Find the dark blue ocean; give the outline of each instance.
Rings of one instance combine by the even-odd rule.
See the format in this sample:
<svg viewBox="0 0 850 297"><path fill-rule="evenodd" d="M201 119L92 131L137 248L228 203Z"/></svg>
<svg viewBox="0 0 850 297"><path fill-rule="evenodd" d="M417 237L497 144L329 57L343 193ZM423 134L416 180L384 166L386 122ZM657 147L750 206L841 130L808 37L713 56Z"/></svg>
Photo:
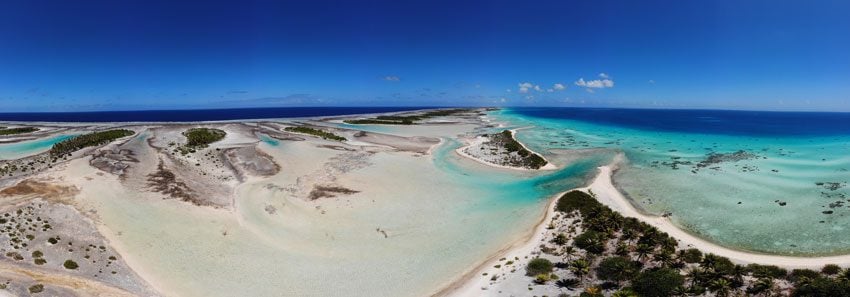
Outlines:
<svg viewBox="0 0 850 297"><path fill-rule="evenodd" d="M780 112L758 111L700 110L621 109L601 108L511 108L508 112L524 116L554 119L565 119L644 130L674 132L733 135L762 136L813 136L850 135L850 113L822 112Z"/></svg>
<svg viewBox="0 0 850 297"><path fill-rule="evenodd" d="M180 122L255 119L287 118L346 115L391 112L424 109L430 107L285 107L283 108L251 108L229 109L179 110L115 111L79 112L41 112L13 113L0 113L0 121L18 121L31 122L35 121L48 122Z"/></svg>

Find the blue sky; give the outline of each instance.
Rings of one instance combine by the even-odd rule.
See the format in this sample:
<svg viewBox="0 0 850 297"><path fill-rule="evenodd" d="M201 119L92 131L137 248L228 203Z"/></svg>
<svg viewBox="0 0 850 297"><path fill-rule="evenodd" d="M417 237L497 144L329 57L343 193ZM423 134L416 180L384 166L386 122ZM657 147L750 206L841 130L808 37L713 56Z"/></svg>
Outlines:
<svg viewBox="0 0 850 297"><path fill-rule="evenodd" d="M0 109L7 111L37 111L288 106L444 106L602 106L656 108L707 108L783 110L850 110L850 1L529 1L64 1L7 0L0 3Z"/></svg>

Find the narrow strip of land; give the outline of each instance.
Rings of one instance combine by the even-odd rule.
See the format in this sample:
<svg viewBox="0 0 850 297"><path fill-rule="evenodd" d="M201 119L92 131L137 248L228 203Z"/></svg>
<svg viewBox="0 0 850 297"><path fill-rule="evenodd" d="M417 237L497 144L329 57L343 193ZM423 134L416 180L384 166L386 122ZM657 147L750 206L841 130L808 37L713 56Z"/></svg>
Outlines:
<svg viewBox="0 0 850 297"><path fill-rule="evenodd" d="M613 185L611 177L615 166L602 166L598 175L588 188L595 194L598 201L626 217L634 217L653 226L675 238L683 245L701 250L705 253L710 253L728 258L734 262L742 264L754 263L766 265L775 265L788 268L807 268L818 269L827 264L835 264L843 266L850 266L850 255L846 255L815 257L800 257L762 254L732 249L711 242L687 232L672 223L669 218L645 214L641 212L621 193Z"/></svg>

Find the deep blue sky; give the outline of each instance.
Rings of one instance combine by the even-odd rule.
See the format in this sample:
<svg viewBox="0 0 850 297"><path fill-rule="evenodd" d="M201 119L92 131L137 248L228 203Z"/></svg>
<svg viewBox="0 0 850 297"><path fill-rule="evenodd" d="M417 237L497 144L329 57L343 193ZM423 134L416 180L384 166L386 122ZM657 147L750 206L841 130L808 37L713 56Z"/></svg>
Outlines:
<svg viewBox="0 0 850 297"><path fill-rule="evenodd" d="M7 0L0 2L0 108L4 111L35 111L283 106L527 105L546 106L596 106L850 111L850 1L480 1L237 1L69 1Z"/></svg>

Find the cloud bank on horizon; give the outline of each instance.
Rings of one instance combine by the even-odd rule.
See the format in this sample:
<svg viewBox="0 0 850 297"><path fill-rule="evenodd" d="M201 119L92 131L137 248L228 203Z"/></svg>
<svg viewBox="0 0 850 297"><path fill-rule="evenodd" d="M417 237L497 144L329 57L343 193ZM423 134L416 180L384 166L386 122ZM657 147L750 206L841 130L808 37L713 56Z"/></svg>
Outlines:
<svg viewBox="0 0 850 297"><path fill-rule="evenodd" d="M287 106L566 106L850 111L850 6L850 2L819 0L803 4L787 1L640 1L536 1L520 5L507 1L434 1L407 3L396 1L279 1L208 1L202 6L176 1L51 1L13 1L0 10L0 109L7 111L38 111Z"/></svg>

